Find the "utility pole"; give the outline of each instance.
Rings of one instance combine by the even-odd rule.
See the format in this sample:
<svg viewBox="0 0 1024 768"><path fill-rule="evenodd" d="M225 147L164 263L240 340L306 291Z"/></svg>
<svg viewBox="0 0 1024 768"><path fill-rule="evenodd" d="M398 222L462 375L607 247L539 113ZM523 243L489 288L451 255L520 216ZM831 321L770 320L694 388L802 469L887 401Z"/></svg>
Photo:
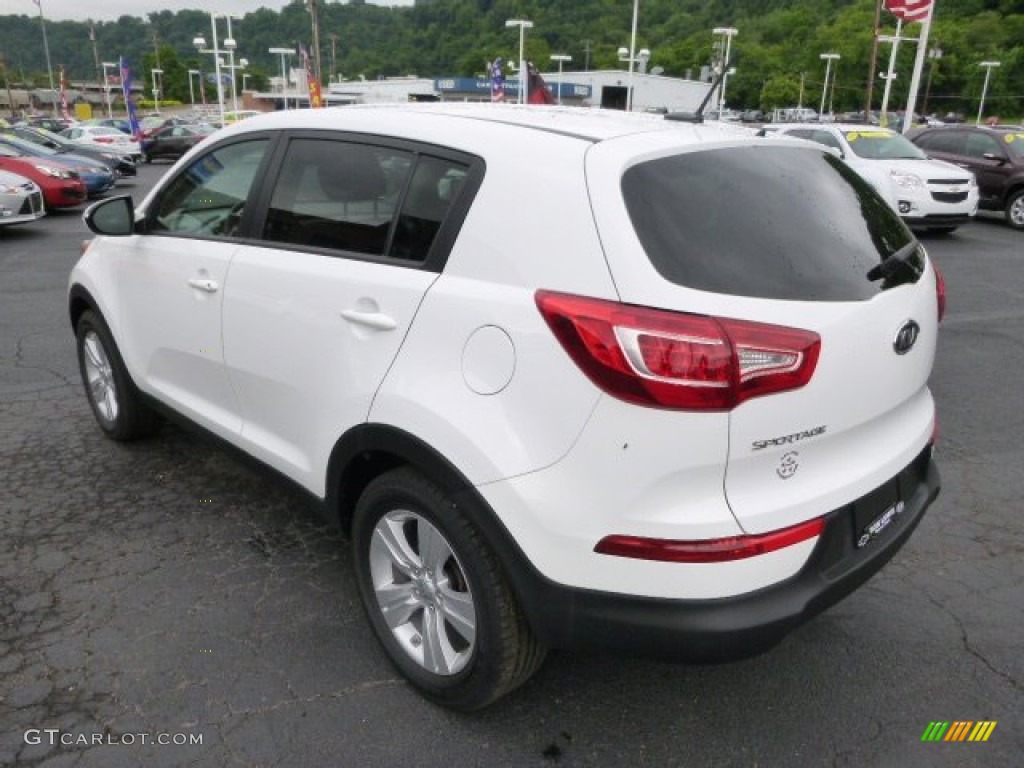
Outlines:
<svg viewBox="0 0 1024 768"><path fill-rule="evenodd" d="M592 41L588 39L583 41L584 43L585 62L584 63L584 71L589 71L589 65L591 50L591 45Z"/></svg>
<svg viewBox="0 0 1024 768"><path fill-rule="evenodd" d="M311 15L313 58L314 74L316 81L322 84L321 69L321 57L319 37L318 0L307 0L307 10Z"/></svg>
<svg viewBox="0 0 1024 768"><path fill-rule="evenodd" d="M102 93L105 86L101 81L101 70L94 27L90 25L89 36L93 52L97 83L100 83L101 93Z"/></svg>
<svg viewBox="0 0 1024 768"><path fill-rule="evenodd" d="M329 84L337 75L336 62L336 45L340 35L334 33L330 33L329 36L331 43L331 71L328 80Z"/></svg>
<svg viewBox="0 0 1024 768"><path fill-rule="evenodd" d="M872 46L866 92L866 100L864 112L864 116L865 124L870 124L870 120L875 70L879 39L881 14L882 0L878 0L875 5L875 16L873 30Z"/></svg>

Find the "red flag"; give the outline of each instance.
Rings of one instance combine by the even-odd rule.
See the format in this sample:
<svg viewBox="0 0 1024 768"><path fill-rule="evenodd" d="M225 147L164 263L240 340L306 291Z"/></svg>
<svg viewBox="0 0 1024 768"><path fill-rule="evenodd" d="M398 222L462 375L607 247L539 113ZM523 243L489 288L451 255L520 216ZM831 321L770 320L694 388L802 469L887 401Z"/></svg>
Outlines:
<svg viewBox="0 0 1024 768"><path fill-rule="evenodd" d="M933 3L933 0L885 0L885 6L888 11L898 18L906 22L917 22L922 21L930 14Z"/></svg>
<svg viewBox="0 0 1024 768"><path fill-rule="evenodd" d="M529 78L528 103L532 104L551 105L557 102L549 90L539 71L533 63L529 62L527 67L529 74Z"/></svg>

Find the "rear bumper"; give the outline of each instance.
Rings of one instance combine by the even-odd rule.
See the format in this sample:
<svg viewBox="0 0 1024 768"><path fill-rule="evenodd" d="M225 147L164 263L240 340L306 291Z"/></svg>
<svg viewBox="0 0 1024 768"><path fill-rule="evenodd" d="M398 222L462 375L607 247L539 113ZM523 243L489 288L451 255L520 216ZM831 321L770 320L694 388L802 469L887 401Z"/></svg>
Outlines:
<svg viewBox="0 0 1024 768"><path fill-rule="evenodd" d="M826 515L826 526L806 563L796 574L775 585L730 598L695 600L646 598L567 587L543 578L512 543L497 549L538 638L549 647L623 652L679 661L727 661L753 655L776 645L786 634L855 590L888 562L909 537L940 490L940 478L928 446L917 458L881 488ZM894 493L904 506L865 546L856 546L867 525L887 511Z"/></svg>

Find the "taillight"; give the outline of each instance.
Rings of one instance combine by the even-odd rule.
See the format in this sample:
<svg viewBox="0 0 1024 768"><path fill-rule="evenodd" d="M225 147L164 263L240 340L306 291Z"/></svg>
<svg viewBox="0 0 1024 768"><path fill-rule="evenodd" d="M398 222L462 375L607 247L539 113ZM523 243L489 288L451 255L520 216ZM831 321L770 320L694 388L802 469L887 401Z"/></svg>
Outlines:
<svg viewBox="0 0 1024 768"><path fill-rule="evenodd" d="M672 540L620 535L610 535L600 540L593 550L600 554L654 561L685 563L708 563L733 561L758 556L790 546L820 535L824 529L824 518L817 518L790 527L762 534L744 535L705 540Z"/></svg>
<svg viewBox="0 0 1024 768"><path fill-rule="evenodd" d="M110 144L114 142L113 138L101 136L96 136L98 137L94 137L94 141L105 144Z"/></svg>
<svg viewBox="0 0 1024 768"><path fill-rule="evenodd" d="M942 322L946 308L946 283L943 274L936 264L932 261L932 267L935 273L937 300L937 307L938 321Z"/></svg>
<svg viewBox="0 0 1024 768"><path fill-rule="evenodd" d="M578 366L602 390L622 400L650 407L686 410L728 410L749 398L803 387L812 377L820 349L820 336L809 331L752 322L646 308L584 297L540 291L536 295L537 306L560 343Z"/></svg>

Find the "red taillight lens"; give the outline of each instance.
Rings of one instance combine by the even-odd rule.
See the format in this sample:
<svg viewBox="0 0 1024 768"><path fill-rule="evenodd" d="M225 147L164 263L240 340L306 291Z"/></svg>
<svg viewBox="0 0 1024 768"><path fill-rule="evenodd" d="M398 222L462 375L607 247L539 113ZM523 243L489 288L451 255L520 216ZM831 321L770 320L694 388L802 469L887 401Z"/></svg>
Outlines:
<svg viewBox="0 0 1024 768"><path fill-rule="evenodd" d="M556 337L583 372L604 391L623 400L646 406L690 410L729 410L747 398L801 387L811 379L820 349L820 337L813 332L744 321L652 309L583 297L540 291L536 294L536 304Z"/></svg>
<svg viewBox="0 0 1024 768"><path fill-rule="evenodd" d="M98 136L93 138L96 142L106 144L110 144L114 142L113 138L102 136Z"/></svg>
<svg viewBox="0 0 1024 768"><path fill-rule="evenodd" d="M943 274L936 264L932 261L932 267L935 273L937 300L937 309L938 319L941 323L946 310L946 283Z"/></svg>
<svg viewBox="0 0 1024 768"><path fill-rule="evenodd" d="M824 518L816 518L797 525L763 534L737 536L715 539L686 541L615 535L604 537L595 547L594 551L601 554L647 560L682 563L709 563L733 561L758 556L790 546L820 535L824 528Z"/></svg>

